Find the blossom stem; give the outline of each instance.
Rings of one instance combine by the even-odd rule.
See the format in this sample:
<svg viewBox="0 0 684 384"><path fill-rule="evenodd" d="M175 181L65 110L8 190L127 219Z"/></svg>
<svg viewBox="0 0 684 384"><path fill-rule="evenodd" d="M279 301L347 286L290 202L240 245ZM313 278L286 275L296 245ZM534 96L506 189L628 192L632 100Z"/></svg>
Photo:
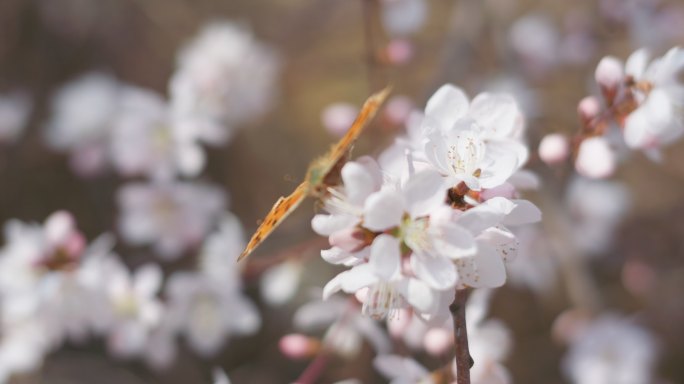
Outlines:
<svg viewBox="0 0 684 384"><path fill-rule="evenodd" d="M296 384L311 384L315 383L322 374L327 366L330 359L330 357L328 353L322 350L315 358L306 368L299 377L293 382Z"/></svg>
<svg viewBox="0 0 684 384"><path fill-rule="evenodd" d="M449 308L452 315L454 328L454 333L455 357L457 369L456 376L456 384L470 384L470 370L474 363L469 351L467 330L466 325L466 303L470 293L470 289L456 289L454 301Z"/></svg>

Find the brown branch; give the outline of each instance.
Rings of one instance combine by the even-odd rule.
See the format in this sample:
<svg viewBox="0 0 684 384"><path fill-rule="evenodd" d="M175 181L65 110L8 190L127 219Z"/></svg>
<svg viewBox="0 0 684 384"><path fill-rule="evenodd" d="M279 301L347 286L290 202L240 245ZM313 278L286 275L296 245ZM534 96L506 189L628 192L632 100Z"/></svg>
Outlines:
<svg viewBox="0 0 684 384"><path fill-rule="evenodd" d="M457 289L455 292L455 297L453 302L449 308L452 315L454 328L454 334L455 356L457 369L456 376L456 384L470 384L470 370L474 362L469 352L467 331L466 324L466 303L470 293L470 289Z"/></svg>

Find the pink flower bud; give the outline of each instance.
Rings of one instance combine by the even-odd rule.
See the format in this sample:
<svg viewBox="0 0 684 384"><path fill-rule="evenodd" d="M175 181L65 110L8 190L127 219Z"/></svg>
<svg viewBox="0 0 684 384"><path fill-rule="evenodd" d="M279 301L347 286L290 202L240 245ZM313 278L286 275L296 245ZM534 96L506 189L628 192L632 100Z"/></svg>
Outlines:
<svg viewBox="0 0 684 384"><path fill-rule="evenodd" d="M584 140L580 145L575 165L577 172L585 177L594 178L604 178L613 174L615 170L616 164L615 154L603 137L595 137Z"/></svg>
<svg viewBox="0 0 684 384"><path fill-rule="evenodd" d="M357 252L366 246L364 231L357 227L351 227L335 232L329 236L329 242L331 246L337 247L349 252Z"/></svg>
<svg viewBox="0 0 684 384"><path fill-rule="evenodd" d="M607 56L600 61L595 72L595 78L600 87L603 94L608 104L612 103L623 81L624 75L623 65L619 60L613 57Z"/></svg>
<svg viewBox="0 0 684 384"><path fill-rule="evenodd" d="M598 117L601 112L601 104L599 100L594 96L587 96L580 101L577 109L581 122L585 125L589 124L593 120Z"/></svg>
<svg viewBox="0 0 684 384"><path fill-rule="evenodd" d="M556 133L554 134L550 134L545 136L540 143L538 151L540 157L543 162L549 165L558 164L566 160L569 154L569 145L568 140L564 135Z"/></svg>
<svg viewBox="0 0 684 384"><path fill-rule="evenodd" d="M84 250L86 245L86 241L84 236L79 232L73 232L66 240L63 245L64 251L70 256L74 258L79 257Z"/></svg>
<svg viewBox="0 0 684 384"><path fill-rule="evenodd" d="M317 352L320 346L320 342L317 340L301 334L290 334L281 338L279 342L279 349L285 356L291 359L305 359L314 356Z"/></svg>
<svg viewBox="0 0 684 384"><path fill-rule="evenodd" d="M412 45L409 41L401 39L395 39L388 44L386 48L386 52L387 58L390 64L399 65L405 64L410 61L414 54L414 50Z"/></svg>
<svg viewBox="0 0 684 384"><path fill-rule="evenodd" d="M435 328L428 331L425 335L423 342L424 347L426 351L430 354L434 356L443 355L449 350L453 343L453 337L452 333L444 329L439 328Z"/></svg>
<svg viewBox="0 0 684 384"><path fill-rule="evenodd" d="M342 137L350 127L356 117L358 110L355 106L347 103L333 103L326 107L321 114L321 121L324 127L328 132L337 137Z"/></svg>

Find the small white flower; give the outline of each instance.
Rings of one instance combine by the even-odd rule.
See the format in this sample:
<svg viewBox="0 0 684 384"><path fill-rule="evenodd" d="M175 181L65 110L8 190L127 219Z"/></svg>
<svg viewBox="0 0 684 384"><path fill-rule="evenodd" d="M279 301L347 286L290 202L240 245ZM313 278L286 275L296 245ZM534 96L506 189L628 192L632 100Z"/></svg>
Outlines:
<svg viewBox="0 0 684 384"><path fill-rule="evenodd" d="M590 324L572 343L568 352L563 361L563 368L567 376L576 384L598 384L602 383L627 384L636 384L652 382L656 355L656 343L652 335L647 330L625 319L620 318L614 315L603 315Z"/></svg>
<svg viewBox="0 0 684 384"><path fill-rule="evenodd" d="M249 30L236 23L222 21L206 25L196 38L181 51L178 57L178 67L170 82L170 97L175 120L180 121L189 129L197 131L196 136L208 143L217 144L222 143L230 137L236 127L268 111L274 100L279 65L277 57L271 48L257 41Z"/></svg>
<svg viewBox="0 0 684 384"><path fill-rule="evenodd" d="M119 222L119 229L124 240L134 245L142 245L151 244L161 257L168 259L178 258L184 251L200 244L216 222L224 206L224 196L221 190L213 186L184 182L168 182L164 183L133 183L125 185L118 193L121 215Z"/></svg>
<svg viewBox="0 0 684 384"><path fill-rule="evenodd" d="M166 291L169 301L168 315L185 336L192 348L203 356L212 356L216 354L231 334L241 335L254 333L260 325L260 318L255 306L243 296L239 290L234 290L232 283L224 284L222 280L218 280L200 273L180 272L170 276Z"/></svg>
<svg viewBox="0 0 684 384"><path fill-rule="evenodd" d="M28 118L32 108L32 103L26 94L16 91L11 93L0 95L0 143L10 143L16 140L25 128Z"/></svg>
<svg viewBox="0 0 684 384"><path fill-rule="evenodd" d="M527 148L516 138L519 127L520 112L511 96L500 94L480 94L470 103L461 89L450 85L444 85L430 99L426 106L423 124L424 146L425 155L430 164L448 178L452 187L463 181L471 190L479 190L483 188L491 188L501 185L519 168L526 162L528 154Z"/></svg>
<svg viewBox="0 0 684 384"><path fill-rule="evenodd" d="M113 123L110 146L113 165L123 176L147 175L158 179L167 180L179 173L186 175L196 175L204 166L204 152L194 137L182 134L172 120L166 102L158 95L153 92L135 87L128 86L123 88L121 92L121 105L117 116Z"/></svg>
<svg viewBox="0 0 684 384"><path fill-rule="evenodd" d="M633 84L631 90L638 107L629 114L625 122L625 141L630 147L645 149L661 146L670 143L680 137L684 132L684 124L682 120L682 109L684 105L684 85L678 80L684 68L684 50L678 47L671 49L662 57L656 59L648 64L648 53L644 50L639 50L633 53L628 59L625 66L625 71L629 81Z"/></svg>

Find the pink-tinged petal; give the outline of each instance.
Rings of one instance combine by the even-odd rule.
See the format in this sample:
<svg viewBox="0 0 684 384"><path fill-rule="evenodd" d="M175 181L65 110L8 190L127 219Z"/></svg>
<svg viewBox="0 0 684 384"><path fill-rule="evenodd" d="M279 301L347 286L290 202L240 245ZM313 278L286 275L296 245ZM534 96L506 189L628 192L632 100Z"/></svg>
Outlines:
<svg viewBox="0 0 684 384"><path fill-rule="evenodd" d="M349 162L342 168L341 175L344 185L345 193L349 203L356 205L361 205L370 194L376 190L376 185L372 176L365 168L362 164L355 162Z"/></svg>
<svg viewBox="0 0 684 384"><path fill-rule="evenodd" d="M401 265L400 242L396 237L384 234L375 238L371 247L371 252L369 262L369 264L373 269L376 275L382 279L388 281L400 272Z"/></svg>
<svg viewBox="0 0 684 384"><path fill-rule="evenodd" d="M405 206L403 197L398 192L386 189L375 193L367 198L364 209L365 214L363 226L368 229L374 231L381 231L399 226L402 218L405 212Z"/></svg>
<svg viewBox="0 0 684 384"><path fill-rule="evenodd" d="M357 217L351 215L341 214L332 214L328 215L324 214L316 214L312 220L312 229L318 234L322 236L329 236L336 232L355 225L360 221Z"/></svg>
<svg viewBox="0 0 684 384"><path fill-rule="evenodd" d="M525 200L513 200L515 206L505 218L502 223L505 225L520 225L533 223L541 221L542 217L542 213L539 208L529 201Z"/></svg>
<svg viewBox="0 0 684 384"><path fill-rule="evenodd" d="M343 290L348 293L354 293L360 289L369 286L378 282L379 280L372 266L368 264L361 264L353 268L338 275L340 278L340 285Z"/></svg>
<svg viewBox="0 0 684 384"><path fill-rule="evenodd" d="M602 59L597 66L595 73L595 80L601 87L604 92L607 90L614 96L617 89L622 83L624 77L623 66L622 62L615 57L607 56Z"/></svg>
<svg viewBox="0 0 684 384"><path fill-rule="evenodd" d="M416 277L428 284L431 287L438 290L444 290L452 287L455 285L457 278L456 268L451 260L445 257L426 255L421 255L414 253L411 257L411 267Z"/></svg>
<svg viewBox="0 0 684 384"><path fill-rule="evenodd" d="M626 62L625 66L625 70L626 74L631 76L638 80L642 79L643 75L645 74L648 62L650 55L647 49L639 49L630 55Z"/></svg>
<svg viewBox="0 0 684 384"><path fill-rule="evenodd" d="M450 84L445 84L436 91L426 104L425 113L429 117L436 119L443 128L450 128L457 120L466 115L469 106L469 102L467 96L461 89Z"/></svg>
<svg viewBox="0 0 684 384"><path fill-rule="evenodd" d="M419 172L413 175L406 184L403 189L405 199L410 217L415 218L429 215L437 207L445 205L446 192L447 188L444 178L436 171L427 169Z"/></svg>
<svg viewBox="0 0 684 384"><path fill-rule="evenodd" d="M63 242L68 238L70 234L75 232L75 221L73 216L69 212L63 211L59 211L52 214L46 219L45 226L45 235L49 243L54 246Z"/></svg>
<svg viewBox="0 0 684 384"><path fill-rule="evenodd" d="M515 127L516 119L520 113L515 101L510 95L504 94L498 94L482 93L473 99L469 112L469 116L476 120L477 124L482 128L482 133L488 138L499 138L510 137Z"/></svg>

